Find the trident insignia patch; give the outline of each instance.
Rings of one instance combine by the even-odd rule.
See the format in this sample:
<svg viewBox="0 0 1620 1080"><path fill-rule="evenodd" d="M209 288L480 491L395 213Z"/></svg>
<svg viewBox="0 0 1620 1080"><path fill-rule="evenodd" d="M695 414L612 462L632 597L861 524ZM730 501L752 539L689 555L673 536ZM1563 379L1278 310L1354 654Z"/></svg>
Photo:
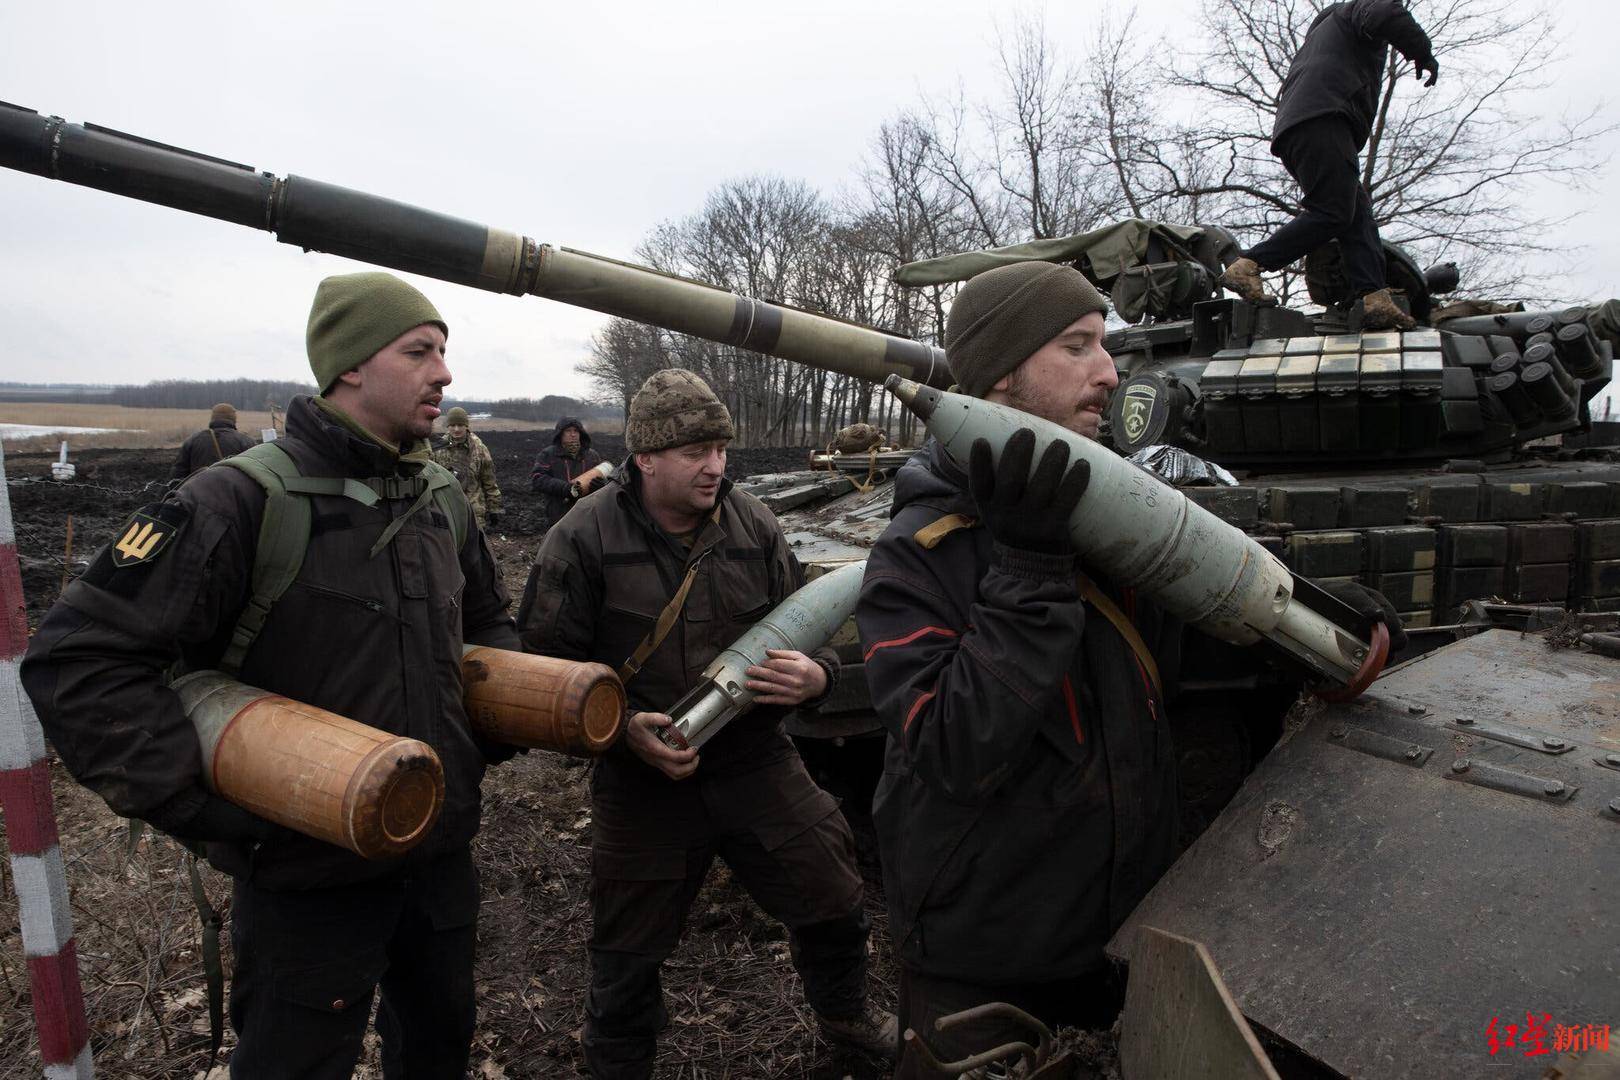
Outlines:
<svg viewBox="0 0 1620 1080"><path fill-rule="evenodd" d="M137 511L131 516L121 537L112 546L112 560L114 565L121 568L152 561L162 552L172 538L176 530L168 524L143 512Z"/></svg>

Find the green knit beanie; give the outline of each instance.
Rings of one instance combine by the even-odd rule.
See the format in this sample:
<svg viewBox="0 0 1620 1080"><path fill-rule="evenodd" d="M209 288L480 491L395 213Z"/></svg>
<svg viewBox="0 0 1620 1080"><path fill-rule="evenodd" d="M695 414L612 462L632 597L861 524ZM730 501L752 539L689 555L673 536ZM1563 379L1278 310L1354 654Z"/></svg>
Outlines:
<svg viewBox="0 0 1620 1080"><path fill-rule="evenodd" d="M1000 380L1078 319L1093 312L1106 313L1107 305L1099 291L1071 266L1035 261L998 267L973 276L958 292L947 318L946 357L961 392L980 399Z"/></svg>
<svg viewBox="0 0 1620 1080"><path fill-rule="evenodd" d="M320 282L309 316L306 337L307 354L320 392L324 394L344 372L354 369L404 333L422 324L435 324L448 336L448 327L436 308L417 288L387 272L364 272L329 277Z"/></svg>
<svg viewBox="0 0 1620 1080"><path fill-rule="evenodd" d="M645 381L632 398L626 423L625 442L629 453L651 452L701 441L735 438L735 433L730 413L712 390L698 375L686 369L672 368L656 372Z"/></svg>
<svg viewBox="0 0 1620 1080"><path fill-rule="evenodd" d="M470 426L469 415L464 407L458 406L450 408L445 415L445 423L447 427L457 425Z"/></svg>

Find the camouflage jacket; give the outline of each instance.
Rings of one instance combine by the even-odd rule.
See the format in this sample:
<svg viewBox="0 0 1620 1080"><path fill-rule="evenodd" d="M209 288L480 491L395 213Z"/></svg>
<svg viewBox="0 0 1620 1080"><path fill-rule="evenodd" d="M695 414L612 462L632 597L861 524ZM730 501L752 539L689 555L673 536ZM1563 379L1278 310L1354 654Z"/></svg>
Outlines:
<svg viewBox="0 0 1620 1080"><path fill-rule="evenodd" d="M493 458L482 440L474 433L469 432L466 441L456 443L447 437L434 445L433 456L435 461L455 475L473 508L480 528L484 526L487 514L500 514L502 507L502 496L496 480Z"/></svg>

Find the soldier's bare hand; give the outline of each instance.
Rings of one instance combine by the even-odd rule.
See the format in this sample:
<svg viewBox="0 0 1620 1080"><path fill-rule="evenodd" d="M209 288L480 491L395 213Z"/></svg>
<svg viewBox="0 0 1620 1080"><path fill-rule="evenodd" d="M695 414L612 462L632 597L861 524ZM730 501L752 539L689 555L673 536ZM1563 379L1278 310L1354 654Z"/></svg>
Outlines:
<svg viewBox="0 0 1620 1080"><path fill-rule="evenodd" d="M795 706L820 696L827 688L827 672L821 665L803 653L793 650L767 649L767 659L763 665L750 666L746 671L746 688L755 693L758 704Z"/></svg>
<svg viewBox="0 0 1620 1080"><path fill-rule="evenodd" d="M600 477L600 474L594 471L589 471L578 478L575 482L581 496L589 493L594 485Z"/></svg>
<svg viewBox="0 0 1620 1080"><path fill-rule="evenodd" d="M626 737L630 749L640 759L675 780L685 779L695 772L699 762L698 753L695 749L675 750L660 740L657 732L673 723L667 714L635 711L628 719Z"/></svg>

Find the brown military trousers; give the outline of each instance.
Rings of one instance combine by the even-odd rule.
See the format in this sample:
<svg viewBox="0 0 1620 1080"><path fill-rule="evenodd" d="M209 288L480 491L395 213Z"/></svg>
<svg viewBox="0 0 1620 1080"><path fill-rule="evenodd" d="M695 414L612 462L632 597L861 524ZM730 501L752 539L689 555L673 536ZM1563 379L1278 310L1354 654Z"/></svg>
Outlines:
<svg viewBox="0 0 1620 1080"><path fill-rule="evenodd" d="M592 971L583 1043L593 1078L651 1077L657 1035L667 1024L658 970L680 941L689 911L717 855L765 912L788 927L791 956L803 982L808 1003L821 1015L843 1018L859 1014L865 1003L868 927L852 834L834 800L816 785L795 753L749 771L704 778L703 771L674 783L626 756L600 762L593 783Z"/></svg>

